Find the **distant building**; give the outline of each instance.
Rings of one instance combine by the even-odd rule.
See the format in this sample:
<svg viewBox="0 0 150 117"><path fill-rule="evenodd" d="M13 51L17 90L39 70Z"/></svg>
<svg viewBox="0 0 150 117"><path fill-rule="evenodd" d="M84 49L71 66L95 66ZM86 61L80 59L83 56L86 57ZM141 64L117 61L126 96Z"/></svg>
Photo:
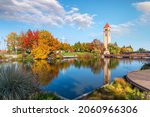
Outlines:
<svg viewBox="0 0 150 117"><path fill-rule="evenodd" d="M110 28L111 28L109 24L107 22L106 25L104 27L104 45L105 49L104 54L110 54L109 50L108 49L108 45L111 41L111 35Z"/></svg>

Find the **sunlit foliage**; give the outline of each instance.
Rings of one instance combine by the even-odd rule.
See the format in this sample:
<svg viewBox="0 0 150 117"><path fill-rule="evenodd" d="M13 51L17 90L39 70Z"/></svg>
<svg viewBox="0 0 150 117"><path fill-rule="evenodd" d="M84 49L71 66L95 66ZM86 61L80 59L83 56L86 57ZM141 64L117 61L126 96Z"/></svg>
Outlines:
<svg viewBox="0 0 150 117"><path fill-rule="evenodd" d="M18 43L18 36L16 32L11 32L13 33L8 34L5 41L7 42L7 46L9 54L10 53L15 53L17 51Z"/></svg>
<svg viewBox="0 0 150 117"><path fill-rule="evenodd" d="M36 59L45 59L47 58L49 54L51 54L60 49L60 45L61 46L59 41L55 38L54 38L52 34L47 31L43 31L45 30L39 32L38 45L38 46L33 49L31 53L32 56Z"/></svg>

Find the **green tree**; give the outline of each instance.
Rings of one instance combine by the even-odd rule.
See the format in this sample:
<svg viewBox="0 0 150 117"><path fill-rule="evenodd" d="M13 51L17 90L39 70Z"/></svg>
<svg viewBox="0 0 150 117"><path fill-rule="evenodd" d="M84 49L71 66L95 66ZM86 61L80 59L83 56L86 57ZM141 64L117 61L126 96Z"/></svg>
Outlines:
<svg viewBox="0 0 150 117"><path fill-rule="evenodd" d="M73 50L73 48L70 44L66 43L61 43L61 48L60 49L65 51L66 52L72 52Z"/></svg>
<svg viewBox="0 0 150 117"><path fill-rule="evenodd" d="M120 47L118 47L116 43L114 44L109 44L108 48L110 53L113 54L119 54L120 52Z"/></svg>
<svg viewBox="0 0 150 117"><path fill-rule="evenodd" d="M75 52L80 52L82 47L81 48L81 44L82 43L78 42L76 43L75 43L73 47Z"/></svg>
<svg viewBox="0 0 150 117"><path fill-rule="evenodd" d="M122 47L120 51L120 53L124 54L125 53L129 53L134 51L131 45L126 47L124 46Z"/></svg>
<svg viewBox="0 0 150 117"><path fill-rule="evenodd" d="M95 53L99 54L103 54L104 50L104 44L97 39L95 39L91 42L90 46L90 50Z"/></svg>
<svg viewBox="0 0 150 117"><path fill-rule="evenodd" d="M146 52L147 50L143 48L140 48L136 51L139 52Z"/></svg>

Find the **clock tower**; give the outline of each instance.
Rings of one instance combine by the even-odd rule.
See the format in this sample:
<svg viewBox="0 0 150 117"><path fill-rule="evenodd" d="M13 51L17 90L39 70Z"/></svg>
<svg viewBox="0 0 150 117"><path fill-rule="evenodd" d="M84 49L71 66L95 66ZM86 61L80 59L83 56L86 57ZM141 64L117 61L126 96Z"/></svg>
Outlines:
<svg viewBox="0 0 150 117"><path fill-rule="evenodd" d="M108 49L108 45L111 41L111 35L110 28L111 28L109 24L107 22L106 25L104 27L104 45L105 49L104 54L110 54L109 50Z"/></svg>

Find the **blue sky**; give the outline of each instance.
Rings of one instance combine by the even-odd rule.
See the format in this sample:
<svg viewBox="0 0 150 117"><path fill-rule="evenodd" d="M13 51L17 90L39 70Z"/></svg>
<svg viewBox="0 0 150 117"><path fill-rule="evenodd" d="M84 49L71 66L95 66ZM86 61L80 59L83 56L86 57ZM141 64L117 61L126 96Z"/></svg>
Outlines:
<svg viewBox="0 0 150 117"><path fill-rule="evenodd" d="M73 44L78 41L85 42L90 42L96 38L103 41L103 28L107 21L111 25L112 43L117 42L119 46L128 45L132 45L135 50L142 47L150 50L150 0L41 0L0 0L0 49L6 48L4 41L3 41L8 33L13 32L21 33L30 29L34 30L38 30L42 29L50 31L55 37L62 41L69 42L67 43Z"/></svg>

